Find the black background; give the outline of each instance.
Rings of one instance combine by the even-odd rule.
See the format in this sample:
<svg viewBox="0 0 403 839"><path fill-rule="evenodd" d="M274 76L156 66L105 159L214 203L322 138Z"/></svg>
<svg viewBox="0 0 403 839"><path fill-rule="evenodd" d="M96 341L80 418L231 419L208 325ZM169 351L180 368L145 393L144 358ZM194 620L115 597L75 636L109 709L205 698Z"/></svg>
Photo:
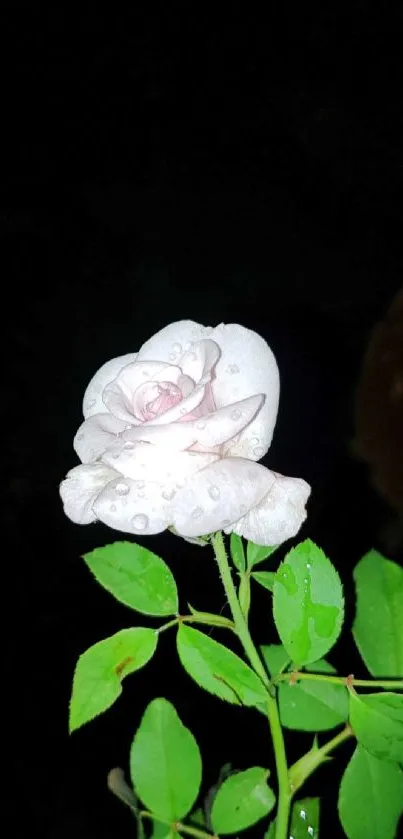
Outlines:
<svg viewBox="0 0 403 839"><path fill-rule="evenodd" d="M220 765L230 759L236 768L274 764L263 718L205 696L179 668L171 635L164 634L156 660L125 683L123 695L113 709L70 739L67 734L67 710L72 675L77 655L92 643L132 623L133 615L94 584L79 555L117 537L102 524L79 528L63 516L57 484L77 461L71 442L81 418L81 398L90 377L107 358L137 349L151 334L175 319L190 318L206 324L237 321L261 333L276 353L282 380L282 398L273 446L264 463L281 473L305 477L314 487L304 531L327 551L347 582L347 624L352 614L351 566L377 540L378 502L368 484L366 469L351 457L354 391L371 328L384 313L401 282L403 169L401 91L399 87L402 16L399 4L385 4L378 12L366 1L345 4L268 4L264 17L237 5L223 11L190 5L134 4L129 12L109 6L104 15L95 4L43 10L13 3L4 16L7 52L3 230L6 259L3 328L7 338L7 431L4 456L11 464L7 512L10 534L11 608L6 685L16 720L11 772L16 836L27 821L30 831L46 838L132 836L132 817L106 790L106 773L114 766L127 766L130 741L148 701L159 694L169 698L198 739L204 757L204 792L216 780ZM225 605L209 553L164 533L143 542L169 562L179 583L182 600L212 611ZM352 748L348 745L306 787L307 794L324 794L323 831L336 836L334 811L340 774ZM261 642L277 640L268 617L268 596L257 592L253 627ZM354 650L348 641L339 643L331 658L343 673L361 669ZM287 738L291 757L298 757L313 738L298 735Z"/></svg>

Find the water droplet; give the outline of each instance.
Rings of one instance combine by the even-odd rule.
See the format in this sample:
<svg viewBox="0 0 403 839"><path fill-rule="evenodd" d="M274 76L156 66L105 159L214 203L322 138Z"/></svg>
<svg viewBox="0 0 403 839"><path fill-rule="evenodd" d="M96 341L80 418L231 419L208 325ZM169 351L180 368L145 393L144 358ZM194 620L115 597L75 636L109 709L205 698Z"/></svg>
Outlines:
<svg viewBox="0 0 403 839"><path fill-rule="evenodd" d="M114 504L110 505L110 510L111 512L115 512L116 510L116 506L117 505Z"/></svg>
<svg viewBox="0 0 403 839"><path fill-rule="evenodd" d="M315 830L313 826L308 826L307 831L309 835L313 837L315 832Z"/></svg>
<svg viewBox="0 0 403 839"><path fill-rule="evenodd" d="M303 820L306 820L306 811L303 809L300 810L300 815Z"/></svg>
<svg viewBox="0 0 403 839"><path fill-rule="evenodd" d="M227 368L227 372L231 375L233 375L239 373L239 367L235 364L230 364Z"/></svg>
<svg viewBox="0 0 403 839"><path fill-rule="evenodd" d="M240 419L241 415L242 415L240 410L236 409L234 409L231 413L231 419L236 420Z"/></svg>
<svg viewBox="0 0 403 839"><path fill-rule="evenodd" d="M176 354L174 353L170 353L169 356L169 360L171 361L175 361L176 359Z"/></svg>
<svg viewBox="0 0 403 839"><path fill-rule="evenodd" d="M311 564L310 563L306 563L306 568L309 569L311 568Z"/></svg>
<svg viewBox="0 0 403 839"><path fill-rule="evenodd" d="M81 441L84 437L84 433L82 432L78 434L76 439L78 440L76 441Z"/></svg>
<svg viewBox="0 0 403 839"><path fill-rule="evenodd" d="M204 512L202 507L199 506L195 508L194 509L191 514L191 517L194 519L200 518L203 514L203 512Z"/></svg>
<svg viewBox="0 0 403 839"><path fill-rule="evenodd" d="M115 452L112 454L112 458L114 459L118 459L120 455L120 452Z"/></svg>
<svg viewBox="0 0 403 839"><path fill-rule="evenodd" d="M134 442L130 441L126 441L128 442L125 442L123 448L126 450L131 450L133 449L135 445Z"/></svg>
<svg viewBox="0 0 403 839"><path fill-rule="evenodd" d="M145 482L143 481L137 481L136 484L137 489L140 490L144 488L145 484Z"/></svg>
<svg viewBox="0 0 403 839"><path fill-rule="evenodd" d="M131 523L134 529L141 531L145 529L147 527L148 523L148 517L144 514L137 514L131 519Z"/></svg>
<svg viewBox="0 0 403 839"><path fill-rule="evenodd" d="M292 595L297 593L298 589L293 571L288 565L283 565L279 570L276 577L277 581L284 585L288 595Z"/></svg>
<svg viewBox="0 0 403 839"><path fill-rule="evenodd" d="M213 485L208 489L208 493L210 497L214 500L218 500L220 497L220 491L218 487Z"/></svg>
<svg viewBox="0 0 403 839"><path fill-rule="evenodd" d="M129 487L127 484L123 483L118 483L115 488L116 494L122 496L126 496L129 492Z"/></svg>
<svg viewBox="0 0 403 839"><path fill-rule="evenodd" d="M205 429L206 423L204 421L200 421L196 423L196 428L200 430L201 430Z"/></svg>
<svg viewBox="0 0 403 839"><path fill-rule="evenodd" d="M173 489L169 490L165 490L162 492L162 496L165 500L169 501L173 498L175 494L175 490Z"/></svg>
<svg viewBox="0 0 403 839"><path fill-rule="evenodd" d="M258 458L262 456L264 452L264 451L263 447L259 446L256 446L253 450L253 452L254 456L258 457Z"/></svg>
<svg viewBox="0 0 403 839"><path fill-rule="evenodd" d="M173 352L177 354L181 353L182 349L182 348L181 344L177 343L174 343L172 348Z"/></svg>
<svg viewBox="0 0 403 839"><path fill-rule="evenodd" d="M87 406L90 410L91 409L95 406L96 402L96 399L94 398L90 400L89 400L87 404Z"/></svg>
<svg viewBox="0 0 403 839"><path fill-rule="evenodd" d="M184 346L184 349L187 351L191 348L192 344L191 342L186 342Z"/></svg>
<svg viewBox="0 0 403 839"><path fill-rule="evenodd" d="M255 437L253 438L252 438L250 442L252 447L259 445L260 441L259 442L259 438Z"/></svg>

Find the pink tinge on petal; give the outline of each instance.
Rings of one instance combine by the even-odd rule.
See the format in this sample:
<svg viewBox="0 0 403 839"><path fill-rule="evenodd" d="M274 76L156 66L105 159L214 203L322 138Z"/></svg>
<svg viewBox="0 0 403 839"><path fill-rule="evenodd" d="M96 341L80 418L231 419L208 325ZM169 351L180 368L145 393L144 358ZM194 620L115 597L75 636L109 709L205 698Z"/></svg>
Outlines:
<svg viewBox="0 0 403 839"><path fill-rule="evenodd" d="M161 382L157 385L157 394L155 398L150 401L146 402L143 412L144 420L149 421L162 414L182 401L182 394L180 389L175 385L167 381Z"/></svg>

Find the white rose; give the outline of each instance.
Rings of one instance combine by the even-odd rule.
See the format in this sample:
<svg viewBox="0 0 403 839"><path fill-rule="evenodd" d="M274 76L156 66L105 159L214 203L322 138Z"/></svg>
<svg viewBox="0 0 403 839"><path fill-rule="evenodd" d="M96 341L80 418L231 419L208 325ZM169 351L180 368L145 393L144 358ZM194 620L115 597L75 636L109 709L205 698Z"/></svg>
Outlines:
<svg viewBox="0 0 403 839"><path fill-rule="evenodd" d="M276 420L279 396L279 375L274 355L264 340L254 332L236 324L205 327L193 321L179 321L165 327L142 346L139 352L115 358L102 366L88 385L83 402L84 421L74 438L74 447L82 463L71 470L59 488L66 513L74 522L86 524L99 519L114 529L134 534L155 534L171 526L183 537L194 538L220 530L236 533L261 545L280 544L297 533L306 516L305 505L310 493L310 486L302 479L285 477L269 470L257 462L269 449Z"/></svg>

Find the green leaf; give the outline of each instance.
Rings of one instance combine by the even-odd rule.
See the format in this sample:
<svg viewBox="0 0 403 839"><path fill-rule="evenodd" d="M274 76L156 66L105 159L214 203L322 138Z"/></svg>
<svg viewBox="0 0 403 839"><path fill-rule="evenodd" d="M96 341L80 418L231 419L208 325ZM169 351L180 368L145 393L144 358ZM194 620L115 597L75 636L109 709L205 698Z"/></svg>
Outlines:
<svg viewBox="0 0 403 839"><path fill-rule="evenodd" d="M359 695L354 691L350 691L350 722L355 735L359 743L370 753L382 760L389 760L403 763L403 696L394 693L364 694Z"/></svg>
<svg viewBox="0 0 403 839"><path fill-rule="evenodd" d="M247 770L233 774L225 780L218 790L214 799L211 814L212 824L215 834L226 834L233 833L251 826L269 813L275 805L275 795L266 782L269 774L268 770L258 767L254 767Z"/></svg>
<svg viewBox="0 0 403 839"><path fill-rule="evenodd" d="M170 822L174 822L184 817L188 813L197 797L201 781L202 765L198 745L193 735L182 723L173 705L163 698L159 698L152 701L147 707L133 741L130 756L130 769L133 786L137 795L145 805L155 816Z"/></svg>
<svg viewBox="0 0 403 839"><path fill-rule="evenodd" d="M241 572L245 571L246 565L244 550L242 540L240 536L233 532L232 531L230 538L230 552L233 563L237 570Z"/></svg>
<svg viewBox="0 0 403 839"><path fill-rule="evenodd" d="M352 630L355 642L368 670L373 676L394 677L403 677L403 569L395 563L385 558L375 550L371 550L359 561L354 570L354 577L356 588L356 615Z"/></svg>
<svg viewBox="0 0 403 839"><path fill-rule="evenodd" d="M277 550L279 546L264 546L258 545L248 540L247 545L247 566L250 570L252 567L268 558Z"/></svg>
<svg viewBox="0 0 403 839"><path fill-rule="evenodd" d="M242 704L248 706L256 706L267 702L266 690L258 677L246 663L230 650L198 630L183 624L179 626L177 637L177 647L180 660L184 668L188 673L202 688L223 699L234 704Z"/></svg>
<svg viewBox="0 0 403 839"><path fill-rule="evenodd" d="M104 547L96 549L83 557L98 582L106 589L112 593L117 600L138 611L151 616L164 616L176 614L178 610L178 596L174 578L169 568L163 560L147 549L134 543L126 542L115 542Z"/></svg>
<svg viewBox="0 0 403 839"><path fill-rule="evenodd" d="M261 571L259 572L252 572L251 577L257 581L262 586L269 591L273 591L273 586L276 576L274 572Z"/></svg>
<svg viewBox="0 0 403 839"><path fill-rule="evenodd" d="M327 730L335 727L347 720L349 712L348 692L345 686L318 681L303 680L293 684L281 681L278 685L278 697L280 712L280 718L282 725L289 729L314 732ZM319 660L311 665L306 669L310 672L334 674L336 670L325 660Z"/></svg>
<svg viewBox="0 0 403 839"><path fill-rule="evenodd" d="M158 636L154 629L137 627L122 630L92 646L79 657L75 670L70 708L69 727L71 732L91 720L111 706L122 692L121 682L124 677L144 666L153 657L157 644Z"/></svg>
<svg viewBox="0 0 403 839"><path fill-rule="evenodd" d="M290 551L278 569L273 589L273 612L276 625L280 638L292 661L299 667L319 659L333 646L340 632L344 613L344 602L341 582L335 569L322 550L310 540L306 540Z"/></svg>
<svg viewBox="0 0 403 839"><path fill-rule="evenodd" d="M319 828L320 802L320 798L306 798L297 801L292 805L289 833L288 832L289 839L319 839ZM265 835L264 839L274 839L275 835L275 821L270 824L268 831Z"/></svg>
<svg viewBox="0 0 403 839"><path fill-rule="evenodd" d="M397 764L381 761L365 750L362 746L358 745L344 773L340 787L338 805L340 820L348 839L395 839L399 818L403 812L403 773Z"/></svg>
<svg viewBox="0 0 403 839"><path fill-rule="evenodd" d="M271 677L273 678L285 670L290 663L290 659L288 654L282 645L276 644L272 644L268 645L262 645L260 648L261 651Z"/></svg>

